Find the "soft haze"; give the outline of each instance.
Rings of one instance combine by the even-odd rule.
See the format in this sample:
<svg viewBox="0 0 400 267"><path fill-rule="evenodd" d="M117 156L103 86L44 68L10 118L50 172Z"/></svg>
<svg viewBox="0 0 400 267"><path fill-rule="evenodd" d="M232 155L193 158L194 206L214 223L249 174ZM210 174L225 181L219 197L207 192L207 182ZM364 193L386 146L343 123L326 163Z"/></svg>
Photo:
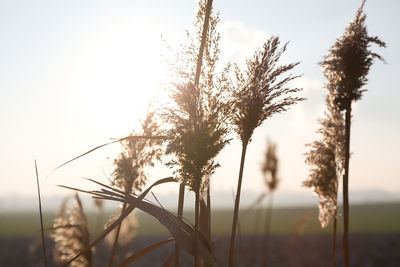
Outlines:
<svg viewBox="0 0 400 267"><path fill-rule="evenodd" d="M1 128L0 149L0 195L17 195L30 196L35 194L34 158L38 161L39 171L44 195L66 194L66 190L57 188L57 184L93 188L92 184L82 181L81 177L90 177L105 182L112 169L112 160L119 148L118 144L95 152L59 170L45 178L54 167L112 138L127 136L139 122L152 98L164 98L163 89L168 80L164 59L167 55L166 44L174 46L185 39L185 29L192 30L197 6L195 1L5 1L0 1L0 122ZM319 63L337 38L342 35L348 22L352 20L361 1L356 0L324 1L313 0L303 1L242 1L214 0L214 9L220 12L221 54L220 67L230 61L243 65L247 57L271 35L279 35L283 42L290 42L283 60L287 62L302 61L294 73L304 75L294 83L305 89L300 95L308 99L284 113L276 115L256 130L248 149L243 191L264 191L260 169L268 136L277 143L280 162L281 191L303 191L301 184L308 174L304 161L305 145L316 139L317 121L324 110L325 81ZM367 91L354 107L351 141L350 190L382 190L400 193L400 126L398 102L400 95L398 77L400 70L400 38L398 34L400 1L378 1L368 0L365 6L369 35L378 36L389 45L386 49L371 48L386 58L387 64L375 62L368 77ZM212 183L213 191L230 191L236 187L241 143L235 140L218 157L221 167L215 174ZM172 174L166 167L159 166L151 172L153 181ZM177 191L177 185L162 187L164 192Z"/></svg>

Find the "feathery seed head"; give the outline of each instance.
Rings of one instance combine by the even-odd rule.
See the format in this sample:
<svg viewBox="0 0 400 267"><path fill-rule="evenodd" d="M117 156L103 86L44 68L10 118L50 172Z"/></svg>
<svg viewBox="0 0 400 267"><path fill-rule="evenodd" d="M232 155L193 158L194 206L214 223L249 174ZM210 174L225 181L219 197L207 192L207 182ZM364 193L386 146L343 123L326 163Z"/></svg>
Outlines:
<svg viewBox="0 0 400 267"><path fill-rule="evenodd" d="M167 165L175 168L175 172L179 178L194 191L201 188L205 176L212 174L219 165L215 161L215 157L229 141L227 137L229 131L227 120L230 109L227 96L224 76L216 77L215 72L215 65L218 59L219 53L218 43L220 38L216 30L216 25L220 19L211 10L208 31L206 35L204 50L204 58L200 73L200 80L197 86L193 83L196 74L197 58L200 45L206 7L206 1L200 0L196 23L196 40L192 39L188 33L190 44L182 47L177 57L178 59L174 64L174 72L178 78L170 90L171 105L163 116L171 128L167 131L168 141L166 153L175 156Z"/></svg>
<svg viewBox="0 0 400 267"><path fill-rule="evenodd" d="M304 187L312 188L319 197L319 217L322 227L327 226L331 217L336 216L337 208L337 204L338 182L343 172L344 159L345 131L343 115L334 101L334 95L327 84L328 92L326 99L327 110L323 119L319 120L320 128L318 132L321 136L319 140L315 141L309 145L310 149L306 154L306 162L311 168L308 179L303 184Z"/></svg>
<svg viewBox="0 0 400 267"><path fill-rule="evenodd" d="M335 103L339 106L340 110L344 110L351 102L359 100L365 90L360 90L367 82L367 75L374 59L384 60L381 56L371 51L370 44L376 44L381 47L385 47L387 45L377 37L369 37L365 23L366 16L363 10L365 0L357 11L355 19L347 27L343 36L339 38L330 50L330 54L326 56L321 64L324 69L324 74L329 81L329 86L335 93Z"/></svg>
<svg viewBox="0 0 400 267"><path fill-rule="evenodd" d="M153 166L155 160L159 160L162 154L161 147L162 139L149 139L141 138L139 139L126 139L123 144L123 149L118 158L114 160L114 164L115 168L113 173L112 182L115 185L121 188L128 193L132 193L136 191L140 191L147 181L145 169L146 166ZM133 132L131 136L138 135L155 136L159 134L159 128L154 116L154 112L148 112L147 116L142 124L142 128L140 132Z"/></svg>
<svg viewBox="0 0 400 267"><path fill-rule="evenodd" d="M232 123L243 144L246 144L251 141L251 137L255 129L259 126L268 118L274 114L284 111L290 106L305 99L289 95L301 91L301 88L289 88L286 84L300 76L285 75L300 63L298 62L285 65L277 65L281 55L286 51L287 43L283 47L279 48L280 42L278 37L272 37L267 40L262 49L258 50L251 59L247 60L247 71L244 73L235 65L235 72L236 82L232 87L232 92L234 105L234 109L232 113Z"/></svg>

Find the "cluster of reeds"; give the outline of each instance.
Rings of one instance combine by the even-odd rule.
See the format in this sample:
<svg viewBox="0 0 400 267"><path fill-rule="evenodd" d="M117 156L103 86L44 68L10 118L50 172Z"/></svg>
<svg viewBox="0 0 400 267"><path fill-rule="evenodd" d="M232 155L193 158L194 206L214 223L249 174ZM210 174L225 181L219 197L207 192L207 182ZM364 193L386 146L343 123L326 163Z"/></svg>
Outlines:
<svg viewBox="0 0 400 267"><path fill-rule="evenodd" d="M296 95L303 89L294 87L291 82L300 76L291 73L299 63L280 64L281 57L287 48L287 43L282 45L278 36L270 37L260 49L256 50L253 57L247 60L247 70L242 70L234 63L233 73L229 64L220 74L215 71L220 52L218 44L220 37L217 28L219 18L212 8L212 0L200 0L195 23L196 31L194 36L188 33L188 44L182 45L171 65L173 80L169 87L171 104L158 112L149 112L140 129L128 136L97 147L61 165L57 169L108 144L121 142L122 150L115 162L109 185L88 179L100 186L100 190L83 190L78 188L64 187L92 195L95 199L120 202L123 207L95 240L89 240L89 233L81 202L76 194L76 203L73 208L62 212L55 222L53 234L61 265L87 266L91 264L91 249L110 233L113 246L108 266L113 266L119 237L123 221L137 208L153 216L168 230L172 237L136 252L119 263L125 267L142 256L167 243L175 241L176 245L175 251L165 260L164 266L180 266L180 249L193 256L194 266L216 266L216 258L212 248L210 182L215 171L219 166L216 157L229 142L231 132L236 133L242 144L241 159L234 208L229 254L229 266L234 266L235 242L239 214L240 198L247 147L251 142L255 129L275 114L283 112L305 98ZM337 198L339 179L343 172L345 234L344 243L345 261L348 267L348 191L347 187L348 179L351 102L359 99L363 91L361 87L367 82L366 76L374 58L382 58L369 50L370 43L386 46L376 37L368 37L365 26L365 15L362 11L364 0L354 20L348 27L343 37L337 41L321 64L328 82L326 86L328 93L326 98L327 110L324 118L320 120L320 139L311 144L305 161L312 167L310 175L304 186L312 188L320 197L320 220L323 227L327 225L332 216L336 222L338 205ZM272 216L273 192L278 186L278 163L275 144L269 142L262 170L270 196L265 225L264 254L263 265L268 263L268 236ZM177 215L144 199L152 188L169 182L180 183ZM146 167L152 167L164 154L169 156L167 166L173 170L173 177L161 179L144 189L147 180ZM195 220L193 225L184 219L183 212L185 186L195 193ZM135 231L130 227L124 239Z"/></svg>

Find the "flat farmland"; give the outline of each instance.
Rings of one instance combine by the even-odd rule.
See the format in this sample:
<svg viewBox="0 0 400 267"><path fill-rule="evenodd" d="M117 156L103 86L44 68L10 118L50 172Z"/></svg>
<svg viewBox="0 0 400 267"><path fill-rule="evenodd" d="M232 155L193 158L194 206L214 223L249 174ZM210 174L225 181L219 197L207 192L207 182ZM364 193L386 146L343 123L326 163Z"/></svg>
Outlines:
<svg viewBox="0 0 400 267"><path fill-rule="evenodd" d="M320 267L330 266L332 247L332 224L324 229L320 228L317 218L318 212L316 208L308 207L274 208L270 233L268 240L268 265L276 267L302 267ZM400 266L400 203L386 203L382 204L355 205L351 207L350 242L351 266L389 267ZM38 214L31 212L17 213L1 213L0 236L0 266L18 266L22 267L43 266L41 248ZM240 233L236 250L239 266L262 266L263 255L265 240L263 234L263 225L265 212L261 210L243 211L240 217ZM143 213L138 212L139 225L137 237L128 245L122 248L117 256L117 261L121 262L124 257L154 243L167 239L169 235L160 225L157 220ZM226 266L229 243L229 234L231 226L232 211L226 210L213 210L212 215L213 239L218 266ZM161 266L174 250L174 243L173 242L159 248L135 262L134 266ZM93 266L100 267L107 266L111 248L104 242L100 242L93 251ZM100 216L92 211L88 216L92 237L96 236L103 227L103 223L110 214ZM343 266L343 261L341 239L341 219L339 217L336 259L338 266ZM52 254L53 241L47 236L48 259L50 266L54 266ZM46 227L51 227L54 217L54 213L45 213L44 219ZM183 266L192 266L192 258L185 252L182 258ZM194 212L186 211L184 216L191 220ZM257 217L259 222L257 228Z"/></svg>

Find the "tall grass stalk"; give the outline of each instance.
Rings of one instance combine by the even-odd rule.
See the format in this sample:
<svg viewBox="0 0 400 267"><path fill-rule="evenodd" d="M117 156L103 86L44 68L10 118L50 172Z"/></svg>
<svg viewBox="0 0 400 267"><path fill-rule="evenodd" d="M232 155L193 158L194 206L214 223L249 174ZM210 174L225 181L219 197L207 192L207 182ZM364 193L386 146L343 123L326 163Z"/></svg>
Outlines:
<svg viewBox="0 0 400 267"><path fill-rule="evenodd" d="M40 191L39 178L38 173L37 164L36 160L34 161L35 165L36 178L37 186L38 197L39 211L40 217L41 233L41 237L43 253L43 258L45 266L46 267L48 266L47 259L46 247L45 242L44 232L43 219L41 203L41 196Z"/></svg>
<svg viewBox="0 0 400 267"><path fill-rule="evenodd" d="M203 59L204 47L205 47L209 23L210 14L212 6L212 0L207 0L206 12L204 19L203 29L197 62L195 78L194 85L195 91L198 91L199 82L202 63ZM195 267L199 266L198 252L197 251L199 236L199 216L200 210L199 212L200 204L200 182L202 177L198 177L198 183L196 184L195 193L196 194L195 199L195 229L194 252L194 265Z"/></svg>
<svg viewBox="0 0 400 267"><path fill-rule="evenodd" d="M330 52L321 64L324 68L329 80L329 85L335 93L335 103L341 111L345 111L345 153L343 183L343 212L344 226L343 241L344 263L345 267L349 267L349 199L348 195L349 191L348 185L349 175L350 141L352 102L360 99L364 90L360 89L368 82L367 76L374 59L383 60L382 57L370 50L371 44L376 44L381 47L385 47L385 43L381 41L378 37L369 37L365 24L366 16L363 9L366 0L363 0L361 5L357 11L355 18L347 27L343 36L337 40L330 50Z"/></svg>
<svg viewBox="0 0 400 267"><path fill-rule="evenodd" d="M231 117L235 130L240 138L242 143L242 148L238 182L237 186L230 244L229 255L229 266L232 267L234 263L236 229L237 227L239 208L244 166L247 147L251 140L252 135L255 129L263 123L267 119L276 113L286 111L288 107L302 100L302 98L291 96L291 94L300 91L301 89L287 87L288 83L298 77L287 73L300 63L299 62L283 65L277 65L281 55L286 51L287 43L280 48L280 42L278 37L270 37L261 49L256 51L253 57L247 61L247 69L244 74L236 65L235 69L236 83L232 83L233 104L234 108Z"/></svg>
<svg viewBox="0 0 400 267"><path fill-rule="evenodd" d="M215 73L215 65L218 59L219 53L218 43L220 38L216 30L216 26L219 20L218 15L214 15L212 11L212 1L200 0L195 24L197 32L195 41L188 33L189 45L183 47L174 62L175 72L177 78L170 91L171 98L174 105L167 109L165 116L167 124L171 125L168 136L167 154L174 155L168 166L175 168L175 172L182 183L195 193L195 237L193 241L194 259L194 265L199 266L198 248L201 193L207 190L208 183L205 178L211 176L219 165L215 161L215 157L228 142L226 137L228 133L227 118L230 108L226 101L224 89ZM180 190L185 189L181 185Z"/></svg>

